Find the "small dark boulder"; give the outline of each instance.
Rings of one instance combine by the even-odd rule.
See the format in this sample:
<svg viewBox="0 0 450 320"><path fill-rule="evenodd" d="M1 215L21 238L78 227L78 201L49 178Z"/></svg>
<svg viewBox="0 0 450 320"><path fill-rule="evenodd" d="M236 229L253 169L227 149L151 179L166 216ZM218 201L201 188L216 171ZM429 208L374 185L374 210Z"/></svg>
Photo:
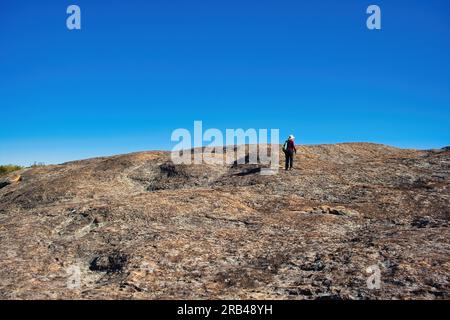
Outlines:
<svg viewBox="0 0 450 320"><path fill-rule="evenodd" d="M411 224L414 227L421 228L425 228L431 226L434 222L434 220L430 217L426 216L424 217L419 217L414 219Z"/></svg>
<svg viewBox="0 0 450 320"><path fill-rule="evenodd" d="M92 271L104 272L109 273L115 273L122 272L125 267L127 263L128 259L127 255L119 252L114 252L109 254L102 254L95 257L90 261L89 269Z"/></svg>

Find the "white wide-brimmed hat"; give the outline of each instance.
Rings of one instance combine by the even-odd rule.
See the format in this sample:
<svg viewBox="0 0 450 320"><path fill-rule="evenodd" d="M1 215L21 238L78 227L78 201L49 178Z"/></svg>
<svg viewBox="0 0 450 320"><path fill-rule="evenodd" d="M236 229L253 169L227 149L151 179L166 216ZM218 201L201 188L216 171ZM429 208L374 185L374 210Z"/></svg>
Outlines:
<svg viewBox="0 0 450 320"><path fill-rule="evenodd" d="M292 140L295 139L294 135L289 135L288 139Z"/></svg>

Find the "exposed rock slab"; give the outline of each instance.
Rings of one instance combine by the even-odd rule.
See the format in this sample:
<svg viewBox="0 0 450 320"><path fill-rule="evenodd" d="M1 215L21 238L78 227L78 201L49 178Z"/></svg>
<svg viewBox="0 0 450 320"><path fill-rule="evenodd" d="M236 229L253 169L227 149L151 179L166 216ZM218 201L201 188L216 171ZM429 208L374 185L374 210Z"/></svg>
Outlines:
<svg viewBox="0 0 450 320"><path fill-rule="evenodd" d="M4 178L0 193L0 299L132 298L137 299L192 298L307 299L449 299L450 237L449 227L450 207L450 149L424 151L404 150L373 144L340 144L299 147L295 162L297 169L272 176L259 175L259 166L245 164L174 166L166 152L147 152L77 161L59 165L30 168ZM381 288L371 290L367 285L369 266L377 266L381 273Z"/></svg>

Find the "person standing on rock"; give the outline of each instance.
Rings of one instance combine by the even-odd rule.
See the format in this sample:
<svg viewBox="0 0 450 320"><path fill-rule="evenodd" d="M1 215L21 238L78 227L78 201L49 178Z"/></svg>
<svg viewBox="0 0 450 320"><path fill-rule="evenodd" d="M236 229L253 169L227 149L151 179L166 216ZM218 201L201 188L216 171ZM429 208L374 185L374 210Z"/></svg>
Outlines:
<svg viewBox="0 0 450 320"><path fill-rule="evenodd" d="M293 169L293 165L294 155L297 151L296 150L294 139L296 138L292 135L291 134L285 142L282 149L285 154L285 159L286 157L285 164L285 170L289 170Z"/></svg>

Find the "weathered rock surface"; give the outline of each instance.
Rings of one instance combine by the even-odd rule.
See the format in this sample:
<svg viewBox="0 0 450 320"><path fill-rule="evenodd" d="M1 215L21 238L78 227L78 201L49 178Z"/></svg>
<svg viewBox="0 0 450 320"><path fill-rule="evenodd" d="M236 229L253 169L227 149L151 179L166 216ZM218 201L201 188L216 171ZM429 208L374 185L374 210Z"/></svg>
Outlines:
<svg viewBox="0 0 450 320"><path fill-rule="evenodd" d="M339 144L299 147L295 161L296 169L273 176L261 176L257 165L173 165L166 152L145 152L21 170L17 180L11 175L4 178L0 191L0 299L132 298L137 299L204 298L295 299L448 299L450 292L450 235L449 228L450 206L450 149L424 151L404 150L373 144ZM367 267L379 267L381 275L381 289L369 289Z"/></svg>
<svg viewBox="0 0 450 320"><path fill-rule="evenodd" d="M10 174L10 175L4 178L0 179L0 189L5 187L11 184L20 182L21 180L21 176L17 174Z"/></svg>

